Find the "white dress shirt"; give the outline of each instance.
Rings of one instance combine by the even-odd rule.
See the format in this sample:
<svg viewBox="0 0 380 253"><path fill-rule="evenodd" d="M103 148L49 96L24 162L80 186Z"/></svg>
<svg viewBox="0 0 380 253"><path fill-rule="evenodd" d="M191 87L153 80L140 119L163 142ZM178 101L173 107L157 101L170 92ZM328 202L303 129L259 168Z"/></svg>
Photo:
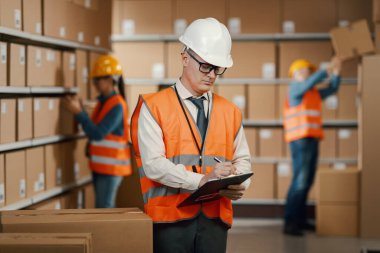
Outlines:
<svg viewBox="0 0 380 253"><path fill-rule="evenodd" d="M138 125L138 139L142 162L145 174L150 179L170 187L187 189L188 190L196 190L199 186L200 181L204 175L187 170L183 164L175 164L165 157L165 147L162 130L145 105L144 103L141 108ZM234 141L234 154L232 163L237 169L237 173L247 173L251 171L251 162L250 153L242 126ZM176 86L179 95L189 111L196 123L198 109L188 98L194 97L178 79ZM212 91L201 95L205 97L204 101L205 114L207 118L208 108L211 108L212 98ZM249 188L250 180L244 181L244 187Z"/></svg>

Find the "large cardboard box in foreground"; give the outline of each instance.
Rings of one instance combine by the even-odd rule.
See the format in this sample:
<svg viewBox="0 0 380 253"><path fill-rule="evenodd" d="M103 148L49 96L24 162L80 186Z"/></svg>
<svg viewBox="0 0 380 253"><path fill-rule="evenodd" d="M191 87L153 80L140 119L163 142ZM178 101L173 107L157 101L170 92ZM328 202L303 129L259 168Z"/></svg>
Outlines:
<svg viewBox="0 0 380 253"><path fill-rule="evenodd" d="M26 252L31 253L64 253L68 252L73 253L92 253L92 235L88 233L75 234L75 233L50 234L26 233L2 233L0 236L0 252L15 253L22 253Z"/></svg>
<svg viewBox="0 0 380 253"><path fill-rule="evenodd" d="M144 253L151 253L153 249L153 231L152 222L150 218L138 209L134 208L130 209L98 209L76 210L60 210L38 211L34 210L12 211L2 212L1 217L2 233L24 233L28 232L43 233L91 233L93 237L93 253L116 252L133 253L137 252Z"/></svg>

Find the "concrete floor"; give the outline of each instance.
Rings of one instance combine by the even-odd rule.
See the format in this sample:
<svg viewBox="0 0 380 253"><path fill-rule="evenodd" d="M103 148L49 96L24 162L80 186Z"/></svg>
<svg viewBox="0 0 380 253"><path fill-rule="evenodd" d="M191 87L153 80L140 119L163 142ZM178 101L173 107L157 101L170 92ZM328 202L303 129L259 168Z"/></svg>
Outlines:
<svg viewBox="0 0 380 253"><path fill-rule="evenodd" d="M227 253L360 253L360 251L364 246L368 249L375 249L380 250L380 240L373 241L367 240L361 240L357 238L337 237L319 237L314 234L316 233L308 233L302 238L290 237L282 234L282 220L244 219L235 219L233 228L230 230L229 235L227 249Z"/></svg>

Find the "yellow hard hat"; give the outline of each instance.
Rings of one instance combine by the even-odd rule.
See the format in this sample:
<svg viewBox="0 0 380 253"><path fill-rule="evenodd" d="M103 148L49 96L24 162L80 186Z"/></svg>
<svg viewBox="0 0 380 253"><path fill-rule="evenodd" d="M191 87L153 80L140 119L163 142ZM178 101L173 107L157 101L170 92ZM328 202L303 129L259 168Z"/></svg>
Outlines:
<svg viewBox="0 0 380 253"><path fill-rule="evenodd" d="M115 75L122 75L122 69L117 59L110 55L103 55L98 57L92 69L91 75L91 79L92 78Z"/></svg>
<svg viewBox="0 0 380 253"><path fill-rule="evenodd" d="M302 68L309 68L311 72L314 72L316 70L316 66L311 63L308 61L304 59L298 59L294 61L293 62L290 67L288 73L289 77L293 77L295 71Z"/></svg>

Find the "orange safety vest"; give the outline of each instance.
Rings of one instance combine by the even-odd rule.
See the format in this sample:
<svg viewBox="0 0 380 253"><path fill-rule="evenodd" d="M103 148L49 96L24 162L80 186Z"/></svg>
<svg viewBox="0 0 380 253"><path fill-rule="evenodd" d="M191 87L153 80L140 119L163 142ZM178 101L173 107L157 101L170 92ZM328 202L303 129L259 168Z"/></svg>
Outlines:
<svg viewBox="0 0 380 253"><path fill-rule="evenodd" d="M126 176L132 174L131 163L131 153L129 140L130 140L129 132L128 113L127 105L124 99L119 95L114 95L105 102L103 106L98 102L92 115L92 119L96 125L103 119L114 106L121 105L123 109L124 135L120 136L109 134L102 140L98 141L92 140L89 144L89 166L91 170L97 173L118 176Z"/></svg>
<svg viewBox="0 0 380 253"><path fill-rule="evenodd" d="M208 218L219 218L225 223L230 226L232 224L233 214L231 201L223 196L221 199L194 205L178 208L177 206L192 193L190 190L169 187L149 179L145 174L142 165L141 157L138 142L138 122L141 106L145 105L162 130L166 153L166 158L176 164L184 164L187 170L193 172L192 166L196 166L197 173L207 174L211 172L216 164L213 157L217 157L222 161L232 161L234 152L233 145L236 136L242 124L242 118L241 113L236 106L220 96L214 94L208 127L203 148L201 159L202 166L199 166L200 160L200 155L190 129L175 92L173 88L168 88L157 93L140 96L138 104L132 117L131 126L131 134L133 147L135 151L136 161L139 168L140 180L144 202L145 212L157 223L173 222L190 219L195 217L202 211ZM196 123L192 120L192 116L186 111L199 146L201 146L201 138Z"/></svg>
<svg viewBox="0 0 380 253"><path fill-rule="evenodd" d="M321 116L322 100L319 93L318 89L313 89L305 93L301 103L297 106L291 107L289 103L289 98L286 99L284 109L284 121L285 139L287 142L291 142L300 139L309 137L321 139L323 138L322 118Z"/></svg>

